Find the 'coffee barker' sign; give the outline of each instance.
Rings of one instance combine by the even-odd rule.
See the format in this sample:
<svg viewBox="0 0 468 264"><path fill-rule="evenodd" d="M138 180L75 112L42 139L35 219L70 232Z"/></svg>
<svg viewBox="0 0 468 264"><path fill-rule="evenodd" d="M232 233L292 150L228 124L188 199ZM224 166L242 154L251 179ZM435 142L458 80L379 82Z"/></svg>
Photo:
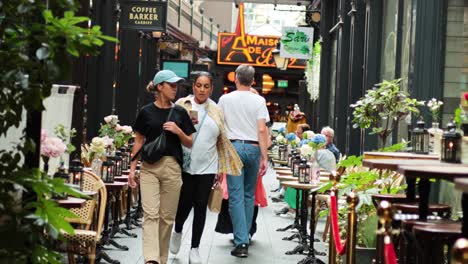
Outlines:
<svg viewBox="0 0 468 264"><path fill-rule="evenodd" d="M121 20L121 28L124 29L136 30L149 31L159 31L163 32L166 30L167 16L167 2L143 1L125 1L122 7Z"/></svg>

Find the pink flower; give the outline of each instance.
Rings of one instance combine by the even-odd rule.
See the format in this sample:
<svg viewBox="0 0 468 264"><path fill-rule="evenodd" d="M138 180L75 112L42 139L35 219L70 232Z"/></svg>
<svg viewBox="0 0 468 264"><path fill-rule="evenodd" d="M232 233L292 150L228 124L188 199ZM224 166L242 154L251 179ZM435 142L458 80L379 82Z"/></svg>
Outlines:
<svg viewBox="0 0 468 264"><path fill-rule="evenodd" d="M464 95L464 99L468 101L468 92L465 92Z"/></svg>
<svg viewBox="0 0 468 264"><path fill-rule="evenodd" d="M123 129L122 126L121 127L118 123L115 128L116 131L118 132L122 130Z"/></svg>
<svg viewBox="0 0 468 264"><path fill-rule="evenodd" d="M44 141L41 144L40 152L42 156L51 157L58 157L64 153L66 149L66 145L64 144L62 140L56 137L46 137Z"/></svg>
<svg viewBox="0 0 468 264"><path fill-rule="evenodd" d="M104 120L107 124L111 124L115 125L117 124L119 120L118 121L118 116L116 115L109 115L105 117L104 116Z"/></svg>
<svg viewBox="0 0 468 264"><path fill-rule="evenodd" d="M41 129L41 144L44 142L47 137L47 133L45 129Z"/></svg>
<svg viewBox="0 0 468 264"><path fill-rule="evenodd" d="M121 127L123 131L125 134L129 134L133 132L132 127L130 126L124 125L126 126L123 126Z"/></svg>
<svg viewBox="0 0 468 264"><path fill-rule="evenodd" d="M114 140L113 139L108 137L109 136L106 136L102 137L102 139L103 140L105 145L106 145L106 147L112 146Z"/></svg>

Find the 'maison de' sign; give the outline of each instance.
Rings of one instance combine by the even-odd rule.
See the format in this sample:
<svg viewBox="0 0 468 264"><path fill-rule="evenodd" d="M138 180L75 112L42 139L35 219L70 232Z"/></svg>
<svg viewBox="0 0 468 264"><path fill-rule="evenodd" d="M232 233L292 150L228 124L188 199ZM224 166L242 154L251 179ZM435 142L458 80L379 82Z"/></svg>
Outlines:
<svg viewBox="0 0 468 264"><path fill-rule="evenodd" d="M162 2L160 1L125 1L122 6L122 9L120 27L123 29L135 30L148 31L157 31L164 32L166 31L167 15L167 1Z"/></svg>
<svg viewBox="0 0 468 264"><path fill-rule="evenodd" d="M262 67L275 67L274 57L273 59L272 51L276 49L277 44L280 40L280 37L274 36L261 36L244 34L236 35L236 33L218 33L218 50L217 63L224 65L236 65L245 64ZM294 68L301 69L305 68L306 62L305 60L300 60L293 58L289 60L288 68Z"/></svg>

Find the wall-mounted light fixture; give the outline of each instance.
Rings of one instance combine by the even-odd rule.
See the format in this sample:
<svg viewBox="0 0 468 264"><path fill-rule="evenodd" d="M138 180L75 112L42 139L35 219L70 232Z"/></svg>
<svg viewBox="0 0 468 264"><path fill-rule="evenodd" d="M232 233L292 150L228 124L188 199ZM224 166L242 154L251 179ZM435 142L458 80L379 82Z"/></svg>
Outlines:
<svg viewBox="0 0 468 264"><path fill-rule="evenodd" d="M288 58L281 57L280 54L280 47L281 43L282 42L278 41L276 49L272 51L272 54L277 68L281 70L286 70L288 66L289 60Z"/></svg>

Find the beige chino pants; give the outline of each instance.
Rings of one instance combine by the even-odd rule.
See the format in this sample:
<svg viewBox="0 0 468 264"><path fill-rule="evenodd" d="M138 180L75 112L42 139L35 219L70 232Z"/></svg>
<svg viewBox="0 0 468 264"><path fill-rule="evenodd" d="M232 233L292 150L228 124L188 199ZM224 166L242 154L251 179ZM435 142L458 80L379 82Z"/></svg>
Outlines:
<svg viewBox="0 0 468 264"><path fill-rule="evenodd" d="M181 169L175 158L170 156L166 156L154 164L143 162L141 169L141 178L140 178L142 201L142 205L144 213L143 226L143 253L145 261L154 260L161 264L165 264L168 258L169 244L172 228L175 219L182 182L181 175Z"/></svg>

